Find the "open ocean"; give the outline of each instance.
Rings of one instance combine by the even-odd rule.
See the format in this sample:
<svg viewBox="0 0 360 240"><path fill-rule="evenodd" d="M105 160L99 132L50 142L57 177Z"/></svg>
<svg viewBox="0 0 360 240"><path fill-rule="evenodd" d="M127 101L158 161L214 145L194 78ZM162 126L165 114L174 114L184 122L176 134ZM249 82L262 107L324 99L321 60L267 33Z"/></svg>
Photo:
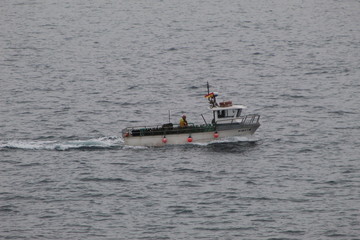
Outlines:
<svg viewBox="0 0 360 240"><path fill-rule="evenodd" d="M360 0L292 0L182 0L88 0L0 0L0 239L210 239L286 240L301 239L323 239L360 240ZM207 80L220 95L219 100L228 100L248 106L246 114L259 113L261 125L252 139L236 138L209 144L191 144L153 148L124 146L120 131L127 126L166 123L171 109L171 119L175 124L185 112L189 122L202 123L201 114L208 113L208 104L205 98Z"/></svg>

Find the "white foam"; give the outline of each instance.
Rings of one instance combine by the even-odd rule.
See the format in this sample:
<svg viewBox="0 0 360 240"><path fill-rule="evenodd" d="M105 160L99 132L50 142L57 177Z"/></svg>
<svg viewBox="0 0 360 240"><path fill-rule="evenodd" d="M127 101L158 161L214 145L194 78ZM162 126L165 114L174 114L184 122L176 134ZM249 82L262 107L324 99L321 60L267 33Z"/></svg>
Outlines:
<svg viewBox="0 0 360 240"><path fill-rule="evenodd" d="M103 137L99 138L81 140L59 141L24 140L18 140L0 141L0 149L12 149L35 150L65 150L83 148L106 148L120 146L123 142L121 138L113 137Z"/></svg>
<svg viewBox="0 0 360 240"><path fill-rule="evenodd" d="M203 143L205 142L194 142L191 144L201 146L206 146L210 144L223 143L228 143L245 142L254 142L259 141L252 136L235 136L233 137L229 137L216 140L211 141L209 142Z"/></svg>
<svg viewBox="0 0 360 240"><path fill-rule="evenodd" d="M136 146L124 145L124 147L122 148L127 149L148 149L151 147L143 146Z"/></svg>

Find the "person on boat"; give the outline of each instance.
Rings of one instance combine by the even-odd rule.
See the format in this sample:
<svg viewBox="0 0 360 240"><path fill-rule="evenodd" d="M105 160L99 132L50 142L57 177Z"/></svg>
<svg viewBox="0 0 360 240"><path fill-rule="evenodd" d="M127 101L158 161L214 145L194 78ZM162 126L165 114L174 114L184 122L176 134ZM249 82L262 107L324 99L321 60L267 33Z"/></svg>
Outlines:
<svg viewBox="0 0 360 240"><path fill-rule="evenodd" d="M180 124L179 122L180 127L187 127L188 125L188 123L186 119L186 115L183 115L180 120Z"/></svg>

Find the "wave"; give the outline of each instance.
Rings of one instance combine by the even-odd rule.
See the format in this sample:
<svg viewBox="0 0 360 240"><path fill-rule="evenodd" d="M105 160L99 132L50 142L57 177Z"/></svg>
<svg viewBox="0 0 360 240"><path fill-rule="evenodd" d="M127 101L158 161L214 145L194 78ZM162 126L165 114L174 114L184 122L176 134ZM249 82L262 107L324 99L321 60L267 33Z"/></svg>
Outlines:
<svg viewBox="0 0 360 240"><path fill-rule="evenodd" d="M0 141L0 150L16 149L27 150L52 150L63 151L77 149L93 150L102 149L116 148L122 146L123 142L122 138L114 137L101 137L101 138L78 140L56 141L25 140L16 140Z"/></svg>

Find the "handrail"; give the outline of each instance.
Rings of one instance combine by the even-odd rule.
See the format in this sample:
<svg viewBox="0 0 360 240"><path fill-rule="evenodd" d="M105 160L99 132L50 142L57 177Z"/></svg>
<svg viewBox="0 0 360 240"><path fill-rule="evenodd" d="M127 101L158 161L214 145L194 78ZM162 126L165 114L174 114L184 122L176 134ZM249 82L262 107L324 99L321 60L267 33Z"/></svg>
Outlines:
<svg viewBox="0 0 360 240"><path fill-rule="evenodd" d="M246 115L244 120L243 121L244 124L252 124L256 123L255 124L259 122L260 116L261 115L255 114L249 114L251 115Z"/></svg>
<svg viewBox="0 0 360 240"><path fill-rule="evenodd" d="M177 123L175 126L155 125L154 125L150 127L143 126L139 127L128 127L122 130L123 135L124 134L128 133L134 136L140 136L157 135L178 134L190 134L196 132L206 132L213 131L215 130L215 126L208 124L207 126L206 124L200 125L195 125L191 122L188 127L180 127Z"/></svg>
<svg viewBox="0 0 360 240"><path fill-rule="evenodd" d="M237 120L242 120L238 123L245 124L255 124L259 122L260 116L261 115L255 114L250 114L248 115L232 118L223 119L219 119L218 118L217 123L222 122L226 122L231 121L231 123L232 123Z"/></svg>
<svg viewBox="0 0 360 240"><path fill-rule="evenodd" d="M163 128L167 128L163 126L167 124L158 124L156 125L151 125L147 126L145 125L139 126L135 126L127 127L123 130L141 129L149 129L160 128L158 129ZM181 126L178 124L172 124L172 128L178 128ZM188 123L189 127L192 127L196 125L193 123Z"/></svg>

